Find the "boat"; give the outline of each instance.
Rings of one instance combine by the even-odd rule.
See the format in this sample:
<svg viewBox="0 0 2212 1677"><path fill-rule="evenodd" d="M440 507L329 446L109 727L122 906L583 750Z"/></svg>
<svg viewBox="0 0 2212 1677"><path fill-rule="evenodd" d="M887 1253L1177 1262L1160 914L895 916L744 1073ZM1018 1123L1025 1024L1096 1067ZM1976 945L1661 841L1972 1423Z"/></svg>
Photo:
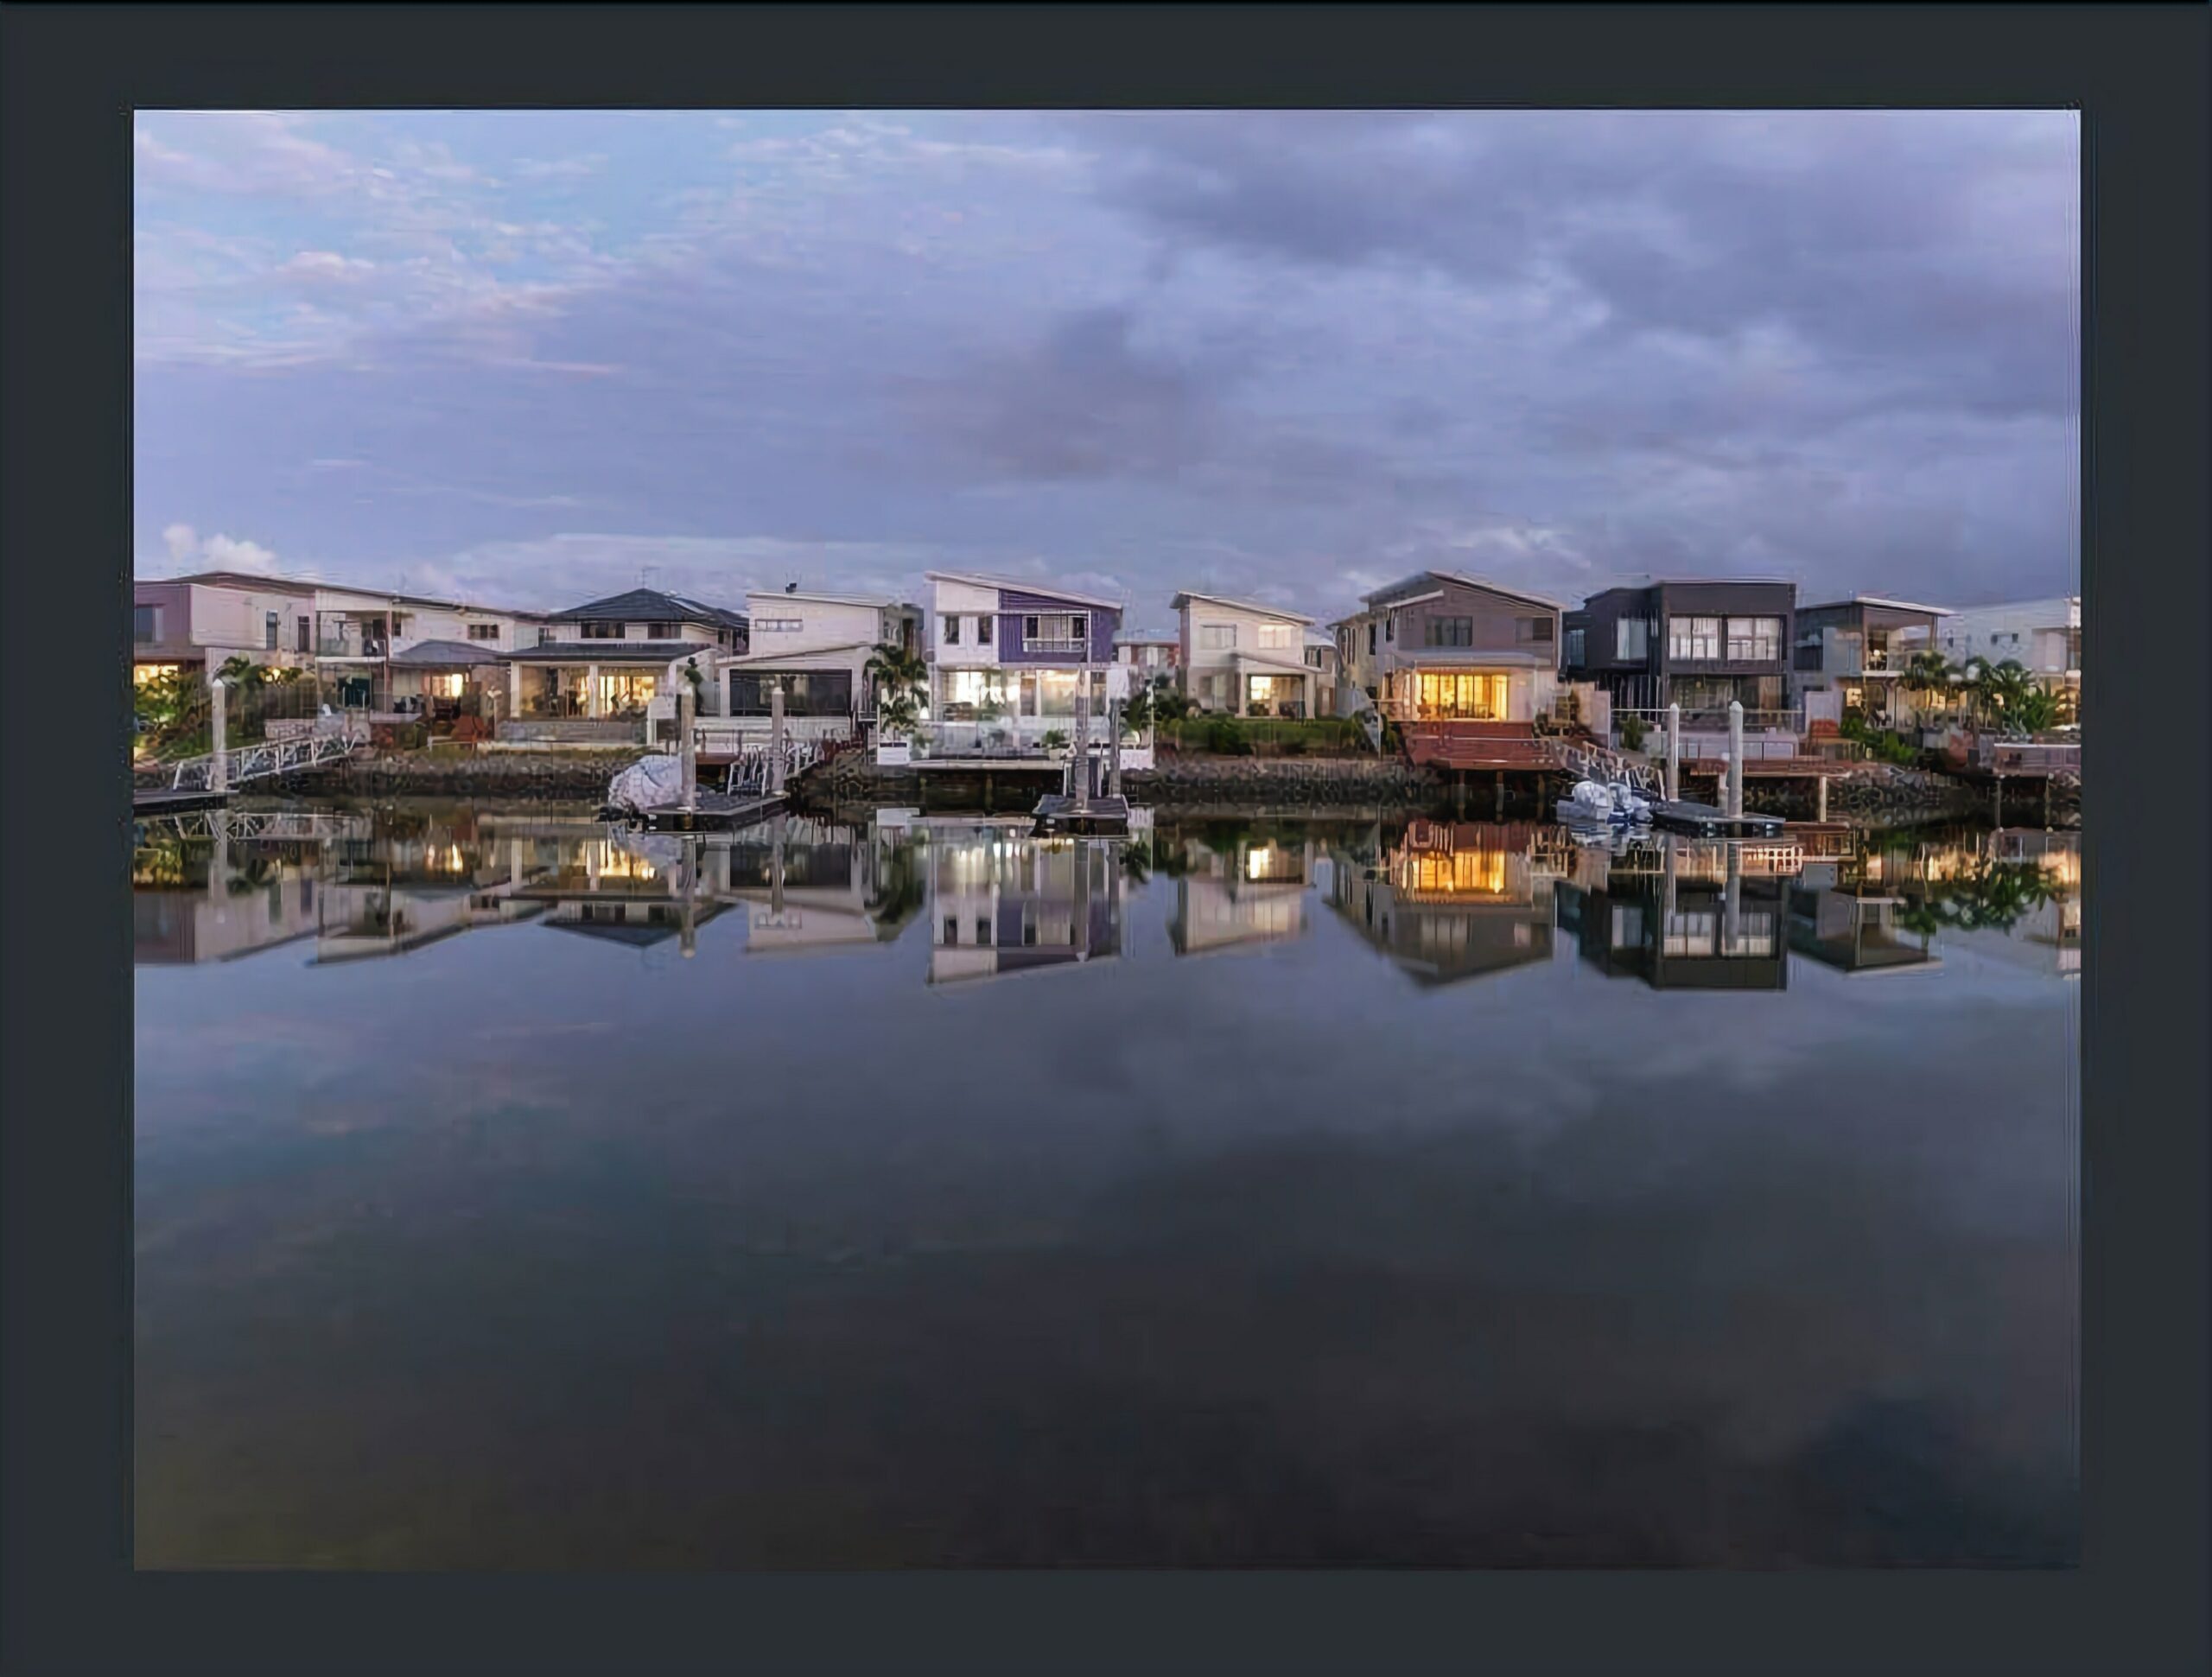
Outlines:
<svg viewBox="0 0 2212 1677"><path fill-rule="evenodd" d="M1555 812L1560 822L1571 827L1627 828L1649 824L1652 810L1649 803L1627 785L1612 785L1586 778L1576 784L1569 796L1556 801Z"/></svg>

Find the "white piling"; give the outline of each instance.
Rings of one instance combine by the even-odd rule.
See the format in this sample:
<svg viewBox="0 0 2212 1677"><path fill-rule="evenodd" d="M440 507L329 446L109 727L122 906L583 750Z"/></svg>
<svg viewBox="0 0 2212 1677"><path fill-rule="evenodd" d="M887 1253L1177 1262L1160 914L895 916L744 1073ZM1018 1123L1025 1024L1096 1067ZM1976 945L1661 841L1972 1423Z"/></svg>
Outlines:
<svg viewBox="0 0 2212 1677"><path fill-rule="evenodd" d="M1824 772L1816 778L1815 811L1815 820L1824 823L1827 820L1828 778Z"/></svg>
<svg viewBox="0 0 2212 1677"><path fill-rule="evenodd" d="M770 698L771 741L766 787L771 795L781 795L785 790L785 696L780 679L772 678Z"/></svg>
<svg viewBox="0 0 2212 1677"><path fill-rule="evenodd" d="M211 751L212 754L209 783L210 791L219 795L228 791L229 781L226 748L226 683L218 676L210 679Z"/></svg>
<svg viewBox="0 0 2212 1677"><path fill-rule="evenodd" d="M1090 686L1088 668L1080 674L1075 708L1073 747L1071 766L1071 788L1076 812L1086 813L1090 808L1090 768L1089 755Z"/></svg>
<svg viewBox="0 0 2212 1677"><path fill-rule="evenodd" d="M1122 795L1122 763L1121 759L1122 708L1120 701L1113 700L1109 704L1109 795L1117 797Z"/></svg>
<svg viewBox="0 0 2212 1677"><path fill-rule="evenodd" d="M1732 819L1740 819L1743 813L1744 741L1743 723L1744 712L1740 701L1732 701L1729 708L1729 759L1727 765L1726 814Z"/></svg>
<svg viewBox="0 0 2212 1677"><path fill-rule="evenodd" d="M681 772L681 807L687 811L696 810L697 772L696 728L696 696L688 681L681 682L677 704Z"/></svg>
<svg viewBox="0 0 2212 1677"><path fill-rule="evenodd" d="M1675 801L1680 799L1680 770L1681 751L1680 707L1678 702L1670 702L1667 708L1666 721L1665 791L1668 800Z"/></svg>

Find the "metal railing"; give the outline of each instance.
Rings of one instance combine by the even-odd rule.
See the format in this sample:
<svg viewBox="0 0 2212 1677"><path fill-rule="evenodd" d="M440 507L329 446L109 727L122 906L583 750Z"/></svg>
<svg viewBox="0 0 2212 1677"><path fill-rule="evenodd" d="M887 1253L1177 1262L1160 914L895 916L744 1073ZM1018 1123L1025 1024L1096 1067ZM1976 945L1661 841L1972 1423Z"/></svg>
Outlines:
<svg viewBox="0 0 2212 1677"><path fill-rule="evenodd" d="M761 794L768 791L777 753L772 744L748 747L729 763L725 778L725 791L732 795L746 793ZM782 752L785 783L813 764L822 753L813 740L785 740Z"/></svg>
<svg viewBox="0 0 2212 1677"><path fill-rule="evenodd" d="M1797 734L1804 732L1803 712L1798 708L1760 709L1747 708L1744 713L1745 729L1777 730ZM1681 709L1681 725L1685 731L1711 732L1716 727L1725 732L1730 719L1726 705L1685 707ZM1621 718L1633 716L1662 734L1667 719L1667 708L1614 706L1610 713L1617 726Z"/></svg>
<svg viewBox="0 0 2212 1677"><path fill-rule="evenodd" d="M365 741L365 733L350 725L302 737L270 740L230 749L219 753L225 767L225 785L230 785L328 763L350 755ZM172 791L212 791L218 753L212 753L176 762L170 781Z"/></svg>
<svg viewBox="0 0 2212 1677"><path fill-rule="evenodd" d="M1026 652L1082 655L1088 651L1089 643L1082 638L1031 638L1024 637L1021 649Z"/></svg>

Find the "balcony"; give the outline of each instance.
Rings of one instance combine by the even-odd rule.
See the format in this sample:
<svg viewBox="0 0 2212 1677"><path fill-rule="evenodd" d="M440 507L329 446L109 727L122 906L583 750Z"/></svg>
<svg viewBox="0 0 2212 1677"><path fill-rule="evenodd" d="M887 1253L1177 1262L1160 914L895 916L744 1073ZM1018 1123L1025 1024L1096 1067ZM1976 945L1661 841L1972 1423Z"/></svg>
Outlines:
<svg viewBox="0 0 2212 1677"><path fill-rule="evenodd" d="M1021 643L1024 652L1082 657L1088 653L1089 643L1084 638L1032 638L1025 636Z"/></svg>
<svg viewBox="0 0 2212 1677"><path fill-rule="evenodd" d="M379 659L386 656L389 643L385 638L372 638L359 640L340 637L321 637L316 643L316 655L322 657Z"/></svg>

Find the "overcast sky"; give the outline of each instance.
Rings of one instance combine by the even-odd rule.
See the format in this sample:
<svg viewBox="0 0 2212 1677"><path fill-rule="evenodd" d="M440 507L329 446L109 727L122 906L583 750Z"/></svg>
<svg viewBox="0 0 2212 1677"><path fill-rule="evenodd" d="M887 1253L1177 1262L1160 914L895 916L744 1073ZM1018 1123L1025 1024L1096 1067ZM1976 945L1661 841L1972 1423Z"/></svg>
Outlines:
<svg viewBox="0 0 2212 1677"><path fill-rule="evenodd" d="M226 564L558 607L646 581L733 604L750 585L918 590L931 566L1030 574L1129 599L1135 625L1164 625L1179 587L1262 598L1332 618L1378 584L1429 564L1475 572L1570 600L1638 575L1794 576L1804 600L1876 591L1955 606L2078 590L2079 129L2073 113L149 113L137 119L135 567L141 576Z"/></svg>

